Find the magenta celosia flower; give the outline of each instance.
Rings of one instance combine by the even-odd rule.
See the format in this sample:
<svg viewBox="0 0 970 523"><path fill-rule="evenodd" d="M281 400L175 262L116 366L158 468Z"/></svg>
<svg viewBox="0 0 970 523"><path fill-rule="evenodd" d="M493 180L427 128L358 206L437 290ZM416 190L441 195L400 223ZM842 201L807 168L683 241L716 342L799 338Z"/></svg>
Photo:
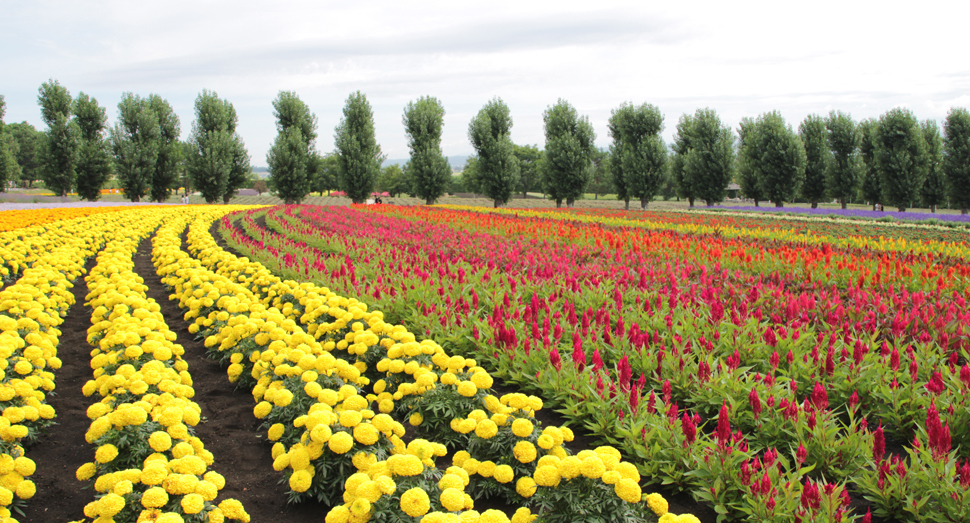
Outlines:
<svg viewBox="0 0 970 523"><path fill-rule="evenodd" d="M729 412L725 402L722 402L722 406L719 413L718 422L715 433L715 437L717 441L718 448L723 451L726 451L731 441L731 431L729 417Z"/></svg>
<svg viewBox="0 0 970 523"><path fill-rule="evenodd" d="M554 346L550 351L549 355L551 364L555 367L557 371L561 369L561 358L559 352Z"/></svg>
<svg viewBox="0 0 970 523"><path fill-rule="evenodd" d="M941 372L935 371L932 376L928 383L924 386L926 390L936 395L941 394L946 388L942 378Z"/></svg>
<svg viewBox="0 0 970 523"><path fill-rule="evenodd" d="M828 400L827 391L824 386L820 382L816 382L815 386L812 393L811 400L814 407L818 410L823 411L828 408Z"/></svg>
<svg viewBox="0 0 970 523"><path fill-rule="evenodd" d="M696 425L694 422L693 417L685 413L681 419L682 423L681 428L685 438L684 445L685 447L693 443L696 439Z"/></svg>
<svg viewBox="0 0 970 523"><path fill-rule="evenodd" d="M762 411L762 406L761 401L756 388L752 388L748 396L749 403L752 409L754 416L757 421Z"/></svg>
<svg viewBox="0 0 970 523"><path fill-rule="evenodd" d="M879 463L882 461L885 453L885 439L883 430L880 424L874 434L873 451L873 458L874 462Z"/></svg>

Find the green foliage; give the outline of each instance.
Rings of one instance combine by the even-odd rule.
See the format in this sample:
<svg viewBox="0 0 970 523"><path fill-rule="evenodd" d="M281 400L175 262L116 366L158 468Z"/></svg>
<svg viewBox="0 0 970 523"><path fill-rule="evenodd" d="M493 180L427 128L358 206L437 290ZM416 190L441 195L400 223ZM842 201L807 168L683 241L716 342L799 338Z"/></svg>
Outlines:
<svg viewBox="0 0 970 523"><path fill-rule="evenodd" d="M281 91L273 102L274 113L278 133L274 143L266 155L270 171L270 185L278 196L287 204L298 203L310 192L316 172L321 166L320 159L315 150L317 118L293 91Z"/></svg>
<svg viewBox="0 0 970 523"><path fill-rule="evenodd" d="M445 110L438 99L426 95L415 102L409 102L405 109L402 120L408 139L411 157L404 170L407 174L414 194L423 199L430 205L446 192L451 175L451 167L441 151L441 135ZM395 193L404 192L399 188Z"/></svg>
<svg viewBox="0 0 970 523"><path fill-rule="evenodd" d="M828 141L833 157L828 177L829 194L840 201L843 209L846 208L847 202L854 197L859 186L861 170L859 165L858 150L860 142L860 132L850 115L838 111L832 111L827 119L826 126L828 130Z"/></svg>
<svg viewBox="0 0 970 523"><path fill-rule="evenodd" d="M224 202L229 200L238 190L250 169L250 159L241 138L236 131L237 115L231 103L218 97L214 91L203 90L195 100L195 119L189 139L186 161L186 168L193 187L200 192L207 203L213 203L222 198Z"/></svg>
<svg viewBox="0 0 970 523"><path fill-rule="evenodd" d="M760 116L746 132L743 149L739 154L745 157L745 162L752 171L758 182L765 197L774 203L778 207L782 207L785 201L792 201L804 178L806 155L803 143L777 110Z"/></svg>
<svg viewBox="0 0 970 523"><path fill-rule="evenodd" d="M735 168L735 159L733 137L730 128L723 125L714 110L707 108L697 110L694 115L683 115L678 124L677 133L674 137L672 171L678 183L679 193L682 197L687 198L692 207L695 199L702 199L710 206L723 200L726 188L733 176Z"/></svg>
<svg viewBox="0 0 970 523"><path fill-rule="evenodd" d="M816 115L810 115L800 124L799 134L804 145L806 156L805 176L800 191L802 197L811 203L813 208L817 207L818 202L825 200L827 193L827 175L832 159L832 153L828 145L828 132L826 126L826 121L823 117Z"/></svg>
<svg viewBox="0 0 970 523"><path fill-rule="evenodd" d="M508 106L498 97L486 103L469 125L468 133L469 139L477 154L475 169L465 180L467 188L483 194L493 200L496 207L503 205L509 200L513 191L518 184L520 172L518 161L514 154L515 147L509 135L512 123Z"/></svg>
<svg viewBox="0 0 970 523"><path fill-rule="evenodd" d="M536 145L514 145L514 154L519 163L520 173L519 182L517 190L525 196L527 192L535 192L542 191L540 173L540 166L544 158L544 151L540 150Z"/></svg>
<svg viewBox="0 0 970 523"><path fill-rule="evenodd" d="M13 139L5 130L3 119L6 107L3 95L0 95L0 192L5 192L7 184L10 180L19 180L21 174L20 167L16 161L16 157L14 150L16 143Z"/></svg>
<svg viewBox="0 0 970 523"><path fill-rule="evenodd" d="M755 121L749 117L743 117L740 123L738 131L739 137L739 151L737 167L737 180L742 194L747 198L753 199L756 207L759 201L765 199L758 177L758 172L755 170L754 165L749 156L745 152L750 150L746 145L749 135L755 125Z"/></svg>
<svg viewBox="0 0 970 523"><path fill-rule="evenodd" d="M45 133L42 161L43 167L42 178L47 188L51 190L57 195L64 196L74 188L76 173L75 168L78 157L78 131L71 117L72 99L67 89L55 80L49 80L39 88L38 104L40 105L42 118L48 129Z"/></svg>
<svg viewBox="0 0 970 523"><path fill-rule="evenodd" d="M619 162L626 196L640 199L642 209L646 209L649 201L653 199L666 181L667 173L667 148L660 135L664 127L662 115L658 107L648 104L635 106L630 103L623 103L619 108L613 110L608 127L613 140L614 160Z"/></svg>
<svg viewBox="0 0 970 523"><path fill-rule="evenodd" d="M331 152L322 156L318 156L318 163L313 171L315 175L311 183L311 192L319 192L322 196L324 191L336 189L338 185L339 165L339 157L335 152Z"/></svg>
<svg viewBox="0 0 970 523"><path fill-rule="evenodd" d="M377 190L387 192L392 196L398 196L399 194L410 193L412 189L412 173L408 170L410 167L410 163L403 168L397 164L392 164L387 166L382 169L377 185Z"/></svg>
<svg viewBox="0 0 970 523"><path fill-rule="evenodd" d="M158 152L154 171L151 180L150 196L152 200L159 203L167 200L172 191L176 187L182 163L182 149L179 141L180 131L180 124L179 119L168 102L157 95L153 94L148 97L150 109L155 115L158 122L159 132Z"/></svg>
<svg viewBox="0 0 970 523"><path fill-rule="evenodd" d="M118 121L111 132L111 144L116 166L118 179L125 197L134 202L138 202L149 193L158 157L161 133L157 115L152 109L150 100L131 93L125 93L118 105Z"/></svg>
<svg viewBox="0 0 970 523"><path fill-rule="evenodd" d="M358 91L349 96L343 110L343 117L335 130L335 142L339 157L339 186L355 204L363 203L372 192L381 170L381 165L385 157L376 141L375 135L372 109L364 94Z"/></svg>
<svg viewBox="0 0 970 523"><path fill-rule="evenodd" d="M909 109L895 108L881 116L875 136L876 154L876 165L881 177L883 197L886 203L897 207L901 212L913 205L918 198L920 189L926 176L928 161L925 143L916 118Z"/></svg>
<svg viewBox="0 0 970 523"><path fill-rule="evenodd" d="M79 131L79 152L76 170L77 193L83 198L90 201L97 201L101 195L101 190L112 174L112 167L111 149L106 137L107 122L106 109L99 106L97 100L81 92L74 101L73 110Z"/></svg>
<svg viewBox="0 0 970 523"><path fill-rule="evenodd" d="M613 193L615 189L612 176L611 156L607 150L597 148L594 152L592 160L593 166L588 190L594 193L597 196Z"/></svg>
<svg viewBox="0 0 970 523"><path fill-rule="evenodd" d="M934 213L938 205L946 204L946 181L943 169L943 144L939 128L934 120L927 120L922 124L921 129L928 161L925 179L920 191L923 206L929 207Z"/></svg>
<svg viewBox="0 0 970 523"><path fill-rule="evenodd" d="M570 208L574 200L582 196L589 182L592 168L592 160L595 150L594 142L595 134L587 117L579 117L575 109L565 100L559 99L555 105L547 109L543 115L546 142L545 147L545 160L542 164L541 174L544 190L549 197L557 202L557 207L561 206L561 201L565 199Z"/></svg>
<svg viewBox="0 0 970 523"><path fill-rule="evenodd" d="M33 182L41 178L43 168L42 161L44 133L38 132L31 124L23 123L13 123L5 125L5 132L12 142L8 142L9 149L19 167L20 173L19 179L10 180L32 186Z"/></svg>
<svg viewBox="0 0 970 523"><path fill-rule="evenodd" d="M965 214L970 206L970 112L965 108L952 108L948 114L944 126L945 135L944 146L944 170L948 184L950 201Z"/></svg>
<svg viewBox="0 0 970 523"><path fill-rule="evenodd" d="M875 133L879 123L873 119L862 120L858 126L859 134L859 154L864 171L862 176L861 189L863 198L872 204L874 211L877 204L882 202L882 184L876 164L876 158L875 154L876 148L874 140Z"/></svg>

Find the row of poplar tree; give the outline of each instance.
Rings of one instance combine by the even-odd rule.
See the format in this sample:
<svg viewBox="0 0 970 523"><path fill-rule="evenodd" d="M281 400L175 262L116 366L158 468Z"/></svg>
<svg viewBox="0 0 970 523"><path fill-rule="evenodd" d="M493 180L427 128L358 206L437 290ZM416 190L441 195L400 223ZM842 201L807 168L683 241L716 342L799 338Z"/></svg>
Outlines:
<svg viewBox="0 0 970 523"><path fill-rule="evenodd" d="M874 206L885 204L904 210L918 202L932 208L947 203L966 211L970 204L970 112L961 107L950 110L941 132L934 121L919 122L910 111L898 107L877 118L855 122L848 114L834 111L827 116L809 115L795 132L777 111L742 120L736 135L710 108L681 116L670 147L661 138L665 119L656 105L625 103L613 110L607 126L612 142L606 155L596 149L592 124L563 99L543 112L545 148L520 163L523 148L511 142L512 121L508 106L498 97L485 104L469 124L468 137L475 151L462 174L462 186L504 205L516 190L531 184L560 205L583 197L594 174L607 164L614 192L621 201L640 200L642 209L668 186L693 206L696 199L711 205L723 201L728 183L736 180L744 196L757 202L767 200L780 206L799 197L814 206L833 197L845 205L859 196ZM166 100L154 94L144 98L127 92L118 105L118 122L108 131L106 110L82 92L75 99L55 80L40 86L38 100L46 129L40 142L41 176L48 188L63 196L75 189L81 197L94 200L113 173L127 198L166 201L183 171L207 202L229 201L250 176L250 158L236 128L238 119L232 104L206 89L195 100L195 120L187 142L179 142L179 120ZM335 131L335 152L323 156L316 150L317 118L294 92L282 91L272 103L278 134L267 155L271 189L287 203L299 202L311 192L338 188L359 204L376 188L385 156L376 141L372 108L360 91L349 95ZM402 119L411 155L402 172L406 191L432 204L452 186L451 168L440 147L445 110L437 98L426 96L406 105ZM3 100L0 96L0 181L6 181L16 167L3 133ZM524 184L526 176L539 182Z"/></svg>

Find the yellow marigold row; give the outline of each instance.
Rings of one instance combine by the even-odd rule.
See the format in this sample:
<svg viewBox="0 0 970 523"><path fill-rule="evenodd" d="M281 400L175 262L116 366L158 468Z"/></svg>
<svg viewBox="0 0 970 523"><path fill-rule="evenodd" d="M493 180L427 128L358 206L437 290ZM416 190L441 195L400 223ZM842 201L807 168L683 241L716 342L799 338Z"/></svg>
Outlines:
<svg viewBox="0 0 970 523"><path fill-rule="evenodd" d="M157 303L147 297L145 283L134 271L133 256L141 239L148 236L161 221L174 215L171 210L128 211L126 227L102 233L113 238L98 256L98 264L87 277L88 290L87 303L93 310L87 339L95 348L90 352L94 378L83 386L85 396L99 395L100 400L89 407L87 413L92 422L85 436L88 442L97 446L95 460L80 467L77 472L78 479L84 481L94 478L95 500L85 506L84 515L99 521L135 521L115 519L124 511L139 521L183 522L183 515L200 515L210 523L219 523L229 519L249 522L249 516L237 500L227 499L216 505L215 500L226 481L216 472L208 469L215 459L191 428L200 422L201 408L190 399L195 395L187 364L182 358L183 348L174 342L177 335L168 329Z"/></svg>
<svg viewBox="0 0 970 523"><path fill-rule="evenodd" d="M35 439L38 429L51 425L56 412L46 401L46 394L54 390L54 371L62 366L56 353L63 316L74 301L71 291L72 281L82 274L85 259L96 251L103 242L99 231L106 222L103 218L92 217L72 221L66 230L24 237L25 253L44 256L31 258L31 265L23 271L21 279L0 291L0 438L0 518L10 517L9 507L32 497L36 489L34 483L26 478L34 473L34 463L25 457L20 441Z"/></svg>
<svg viewBox="0 0 970 523"><path fill-rule="evenodd" d="M0 212L0 231L10 231L37 225L99 214L116 212L131 209L124 206L115 206L113 207L93 207L53 208L18 210L9 210Z"/></svg>

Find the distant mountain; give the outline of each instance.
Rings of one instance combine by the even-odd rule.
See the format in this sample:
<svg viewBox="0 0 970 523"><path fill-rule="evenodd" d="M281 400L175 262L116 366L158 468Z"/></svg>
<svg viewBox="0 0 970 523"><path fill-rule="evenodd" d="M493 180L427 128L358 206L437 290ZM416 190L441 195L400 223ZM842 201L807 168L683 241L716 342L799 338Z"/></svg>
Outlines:
<svg viewBox="0 0 970 523"><path fill-rule="evenodd" d="M447 157L453 170L462 170L469 156L470 155L456 155ZM399 165L403 167L408 161L408 159L388 159L383 162L383 167L386 167L390 165Z"/></svg>

